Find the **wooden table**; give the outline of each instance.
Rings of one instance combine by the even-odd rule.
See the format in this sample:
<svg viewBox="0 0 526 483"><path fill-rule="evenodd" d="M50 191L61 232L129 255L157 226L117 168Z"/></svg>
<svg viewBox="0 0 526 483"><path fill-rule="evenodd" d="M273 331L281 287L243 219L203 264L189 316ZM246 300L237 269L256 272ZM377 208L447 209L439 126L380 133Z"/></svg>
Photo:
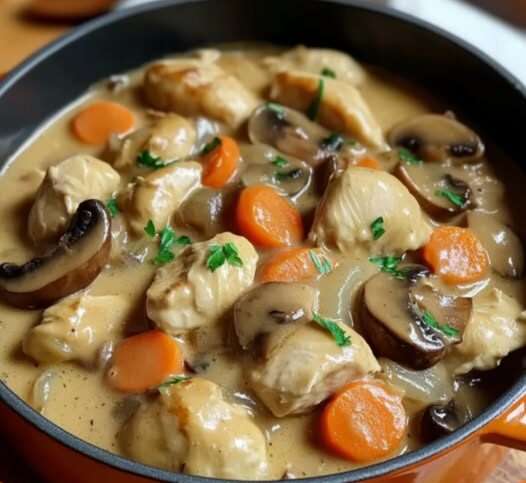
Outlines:
<svg viewBox="0 0 526 483"><path fill-rule="evenodd" d="M72 27L72 23L59 22L39 21L26 14L25 9L29 0L0 0L0 73L7 71L33 52ZM0 482L7 483L38 483L37 479L26 469L24 463L4 442L0 441ZM511 452L487 483L526 483L526 456L518 452Z"/></svg>

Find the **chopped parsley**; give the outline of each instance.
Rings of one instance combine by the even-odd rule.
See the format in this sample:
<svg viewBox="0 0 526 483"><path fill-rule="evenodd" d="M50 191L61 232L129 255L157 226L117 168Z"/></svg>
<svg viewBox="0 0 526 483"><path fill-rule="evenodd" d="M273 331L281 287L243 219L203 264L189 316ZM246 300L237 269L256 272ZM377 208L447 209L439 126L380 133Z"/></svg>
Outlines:
<svg viewBox="0 0 526 483"><path fill-rule="evenodd" d="M191 377L178 375L171 378L166 381L158 386L159 390L167 388L171 386L188 380L192 378Z"/></svg>
<svg viewBox="0 0 526 483"><path fill-rule="evenodd" d="M111 217L113 218L120 212L117 202L116 198L112 197L114 198L110 198L106 203L106 206Z"/></svg>
<svg viewBox="0 0 526 483"><path fill-rule="evenodd" d="M144 150L139 153L136 160L137 164L153 169L159 169L166 166L165 162L159 157L152 155L149 150Z"/></svg>
<svg viewBox="0 0 526 483"><path fill-rule="evenodd" d="M200 153L201 156L208 154L214 150L219 146L220 146L222 142L220 138L215 136L212 140L203 147Z"/></svg>
<svg viewBox="0 0 526 483"><path fill-rule="evenodd" d="M150 218L144 228L145 233L150 237L152 238L155 237L156 233L156 229L154 224L152 220Z"/></svg>
<svg viewBox="0 0 526 483"><path fill-rule="evenodd" d="M385 232L384 224L384 220L383 217L378 217L372 222L370 226L373 237L374 240L378 240Z"/></svg>
<svg viewBox="0 0 526 483"><path fill-rule="evenodd" d="M326 67L322 69L321 74L322 76L335 79L336 77L336 73L331 69Z"/></svg>
<svg viewBox="0 0 526 483"><path fill-rule="evenodd" d="M223 245L213 245L209 247L208 256L206 262L207 268L213 272L224 264L225 262L236 267L243 267L243 262L239 255L238 249L233 242L229 242Z"/></svg>
<svg viewBox="0 0 526 483"><path fill-rule="evenodd" d="M322 148L327 149L331 151L338 151L342 148L345 143L344 138L340 134L336 133L332 133L327 137L322 140L320 144Z"/></svg>
<svg viewBox="0 0 526 483"><path fill-rule="evenodd" d="M389 274L398 279L403 280L407 278L409 271L404 269L400 270L398 266L402 260L402 257L386 256L384 257L370 257L369 261L379 267L381 271Z"/></svg>
<svg viewBox="0 0 526 483"><path fill-rule="evenodd" d="M464 207L466 203L466 199L463 196L448 189L440 189L435 192L436 196L440 196L445 198L454 205L460 207Z"/></svg>
<svg viewBox="0 0 526 483"><path fill-rule="evenodd" d="M330 261L326 258L324 256L320 257L314 250L310 250L309 255L311 260L318 271L322 275L330 273L332 270L332 265Z"/></svg>
<svg viewBox="0 0 526 483"><path fill-rule="evenodd" d="M276 172L275 175L275 179L280 182L283 181L290 180L294 180L300 178L302 174L302 169L298 168L296 168L288 171L282 172Z"/></svg>
<svg viewBox="0 0 526 483"><path fill-rule="evenodd" d="M459 335L460 331L453 327L448 324L441 325L436 319L429 311L425 311L422 316L421 320L427 325L443 333L447 336L451 337L455 337Z"/></svg>
<svg viewBox="0 0 526 483"><path fill-rule="evenodd" d="M272 164L278 167L283 167L287 165L289 161L281 156L277 155L272 161Z"/></svg>
<svg viewBox="0 0 526 483"><path fill-rule="evenodd" d="M417 165L423 163L423 160L418 157L408 149L406 148L399 148L398 152L399 158L402 161L408 164L413 165Z"/></svg>
<svg viewBox="0 0 526 483"><path fill-rule="evenodd" d="M170 262L174 260L175 256L172 249L176 245L184 246L192 243L191 239L188 236L184 235L177 237L174 230L169 226L165 226L161 231L157 232L153 221L150 219L144 229L145 233L152 238L159 234L159 251L153 261L156 265L162 265Z"/></svg>
<svg viewBox="0 0 526 483"><path fill-rule="evenodd" d="M284 107L279 104L271 102L267 102L266 105L267 110L268 110L274 113L278 118L279 119L284 119L285 115Z"/></svg>
<svg viewBox="0 0 526 483"><path fill-rule="evenodd" d="M310 119L314 121L318 114L323 96L324 92L325 82L323 78L320 78L318 85L317 91L312 101L307 110L307 115Z"/></svg>
<svg viewBox="0 0 526 483"><path fill-rule="evenodd" d="M318 314L314 312L313 315L313 321L326 330L331 334L335 341L338 346L342 347L346 346L350 346L352 342L350 336L346 334L344 330L334 321L329 319L324 318Z"/></svg>

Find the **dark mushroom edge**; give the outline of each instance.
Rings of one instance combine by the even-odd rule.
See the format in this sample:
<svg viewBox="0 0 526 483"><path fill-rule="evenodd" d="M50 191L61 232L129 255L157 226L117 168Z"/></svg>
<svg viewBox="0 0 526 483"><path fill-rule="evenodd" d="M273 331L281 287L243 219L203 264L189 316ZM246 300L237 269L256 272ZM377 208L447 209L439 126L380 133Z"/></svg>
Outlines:
<svg viewBox="0 0 526 483"><path fill-rule="evenodd" d="M97 277L108 261L111 248L111 218L102 202L95 200L87 200L80 204L67 229L54 248L42 257L37 257L21 265L6 263L0 264L0 298L13 306L25 309L41 308L49 306L59 299L86 287Z"/></svg>

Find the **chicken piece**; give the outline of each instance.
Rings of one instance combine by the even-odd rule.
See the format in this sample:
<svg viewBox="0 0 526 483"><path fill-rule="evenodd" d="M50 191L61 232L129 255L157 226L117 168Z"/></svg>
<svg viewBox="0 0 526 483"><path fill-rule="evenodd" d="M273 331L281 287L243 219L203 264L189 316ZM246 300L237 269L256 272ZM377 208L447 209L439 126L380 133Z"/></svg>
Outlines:
<svg viewBox="0 0 526 483"><path fill-rule="evenodd" d="M39 188L28 218L28 227L29 235L35 244L45 241L52 241L61 234L80 203L88 199L97 199L105 201L118 189L120 181L120 175L108 164L88 155L76 155L65 160L55 166L49 168L43 181Z"/></svg>
<svg viewBox="0 0 526 483"><path fill-rule="evenodd" d="M225 311L230 308L237 298L253 283L258 259L257 252L249 241L243 237L225 232L207 241L193 244L182 251L175 261L158 269L153 282L147 292L147 315L161 329L172 335L176 335L200 327L216 324ZM243 266L235 266L226 261L213 271L207 266L211 246L224 246L227 242L236 246Z"/></svg>
<svg viewBox="0 0 526 483"><path fill-rule="evenodd" d="M164 227L169 221L171 217L191 193L200 186L202 167L198 162L189 161L176 163L161 169L155 170L145 177L138 177L136 182L120 195L118 199L118 204L134 234L142 236L145 225L151 220L157 228Z"/></svg>
<svg viewBox="0 0 526 483"><path fill-rule="evenodd" d="M23 341L23 351L35 360L44 363L54 363L66 361L77 361L87 365L94 365L102 345L106 342L115 338L127 316L130 306L123 296L112 295L102 296L93 296L84 291L69 296L44 311L41 323L30 330Z"/></svg>
<svg viewBox="0 0 526 483"><path fill-rule="evenodd" d="M154 108L165 111L173 111L185 116L191 116L204 115L225 123L232 128L237 128L248 118L258 103L257 98L235 77L228 74L216 64L206 59L176 59L153 64L146 71L143 84L144 92L147 102Z"/></svg>
<svg viewBox="0 0 526 483"><path fill-rule="evenodd" d="M113 151L113 166L118 170L125 170L136 166L137 157L143 151L148 151L150 155L160 158L164 162L171 162L185 157L191 154L196 140L196 131L194 125L186 119L176 114L170 114L158 120L150 126L135 131L122 140L117 140L116 146L110 146L110 150Z"/></svg>
<svg viewBox="0 0 526 483"><path fill-rule="evenodd" d="M217 64L228 73L234 76L249 90L259 96L264 97L271 80L271 74L267 68L261 64L258 58L250 56L246 51L244 52L230 51L232 52L225 52L217 59Z"/></svg>
<svg viewBox="0 0 526 483"><path fill-rule="evenodd" d="M120 436L125 452L135 459L147 464L164 467L173 471L180 471L184 469L185 473L216 478L258 480L268 476L268 460L265 437L261 431L252 420L246 409L239 405L228 402L224 398L221 387L210 381L197 377L190 380L178 383L162 391L161 400L153 403L145 409L140 409L128 424Z"/></svg>
<svg viewBox="0 0 526 483"><path fill-rule="evenodd" d="M290 70L295 70L313 74L321 74L324 69L329 69L333 72L338 80L344 81L356 86L360 85L365 81L366 74L363 68L351 57L345 53L335 50L330 49L310 48L300 45L277 56L266 57L262 62L274 73Z"/></svg>
<svg viewBox="0 0 526 483"><path fill-rule="evenodd" d="M473 369L488 370L497 367L502 359L512 351L526 345L526 315L517 301L496 288L494 288L481 294L473 299L474 304L472 316L464 332L462 342L454 348L452 356L459 365L455 370L455 374L465 374Z"/></svg>
<svg viewBox="0 0 526 483"><path fill-rule="evenodd" d="M351 166L338 176L332 179L318 208L309 238L318 245L336 248L346 254L385 254L389 255L400 254L408 250L416 250L427 242L431 232L431 228L425 219L416 200L399 180L386 172ZM371 225L379 217L383 217L383 226L386 232L378 239L374 241Z"/></svg>
<svg viewBox="0 0 526 483"><path fill-rule="evenodd" d="M352 329L344 324L337 323L351 339L351 345L341 347L337 345L332 335L312 323L307 325L296 326L294 330L286 326L270 334L265 346L263 358L249 372L249 383L257 395L276 417L282 417L292 414L304 413L318 404L342 387L356 379L380 370L378 363L366 341Z"/></svg>
<svg viewBox="0 0 526 483"><path fill-rule="evenodd" d="M311 104L319 97L320 103L316 118L318 122L329 129L349 136L372 148L385 149L386 145L382 130L359 91L353 86L346 82L299 71L286 71L276 73L271 85L270 98L289 107L306 112ZM323 79L324 85L323 91L320 96L319 87Z"/></svg>

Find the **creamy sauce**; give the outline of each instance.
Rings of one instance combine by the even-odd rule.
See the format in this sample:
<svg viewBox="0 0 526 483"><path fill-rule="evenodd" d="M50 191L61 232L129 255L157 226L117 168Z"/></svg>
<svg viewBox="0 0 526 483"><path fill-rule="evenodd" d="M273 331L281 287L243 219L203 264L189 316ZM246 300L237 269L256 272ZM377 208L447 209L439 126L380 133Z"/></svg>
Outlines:
<svg viewBox="0 0 526 483"><path fill-rule="evenodd" d="M104 160L104 149L81 144L70 132L70 121L78 110L95 99L110 99L129 107L136 117L136 128L143 126L151 119L134 87L112 93L101 83L55 118L47 127L39 132L16 158L11 160L0 178L0 190L3 194L0 213L4 228L0 233L0 259L20 263L30 258L36 253L27 236L27 219L29 209L47 168L77 153L87 153ZM257 424L262 428L267 438L272 478L279 478L288 470L289 475L298 477L340 472L356 467L353 463L331 455L316 444L318 410L310 414L279 419L271 416L259 403L255 404L242 371L245 355L213 349L205 356L210 365L202 375L244 396L254 410ZM119 433L129 413L125 396L107 387L101 369L85 368L72 362L53 365L57 377L42 414L64 429L89 442L115 453L122 454ZM0 307L0 372L2 380L26 401L31 402L32 384L46 367L36 364L21 352L21 343L27 331L41 320L41 310L27 311L16 309L2 303ZM370 70L361 91L384 132L400 121L430 111L440 111L440 104L411 85L376 69ZM519 235L526 234L525 225L512 212L519 209L520 204L512 202L516 196L507 194L517 186L524 186L523 176L515 172L501 185L492 176L512 173L507 168L511 163L495 152L489 151L494 170L486 163L456 169L459 178L466 179L479 187L475 192L479 206L514 228ZM131 315L121 329L122 336L144 330L148 325L144 307L145 292L152 280L156 268L151 262L139 263L111 263L88 289L92 295L124 295L129 304ZM377 270L363 257L340 257L336 270L315 282L321 293L319 311L327 317L343 320L352 326L351 300L356 300L361 284ZM240 67L239 62L246 53L228 52L223 54L220 63L224 69L240 76L242 82L260 96L266 81L259 72ZM522 304L526 303L524 281L507 279L495 274L488 284L500 288ZM494 396L464 385L460 390L474 414L478 413ZM418 447L421 443L416 435L411 431L397 452L402 453ZM157 249L153 242L140 240L135 247L148 260ZM258 60L269 51L253 50L246 57ZM196 241L200 236L193 231L177 227L178 234L189 233ZM133 86L139 82L141 70L129 75ZM407 403L409 414L419 409ZM249 142L242 134L238 139L243 143ZM122 187L129 181L122 176ZM262 260L269 255L263 252Z"/></svg>

